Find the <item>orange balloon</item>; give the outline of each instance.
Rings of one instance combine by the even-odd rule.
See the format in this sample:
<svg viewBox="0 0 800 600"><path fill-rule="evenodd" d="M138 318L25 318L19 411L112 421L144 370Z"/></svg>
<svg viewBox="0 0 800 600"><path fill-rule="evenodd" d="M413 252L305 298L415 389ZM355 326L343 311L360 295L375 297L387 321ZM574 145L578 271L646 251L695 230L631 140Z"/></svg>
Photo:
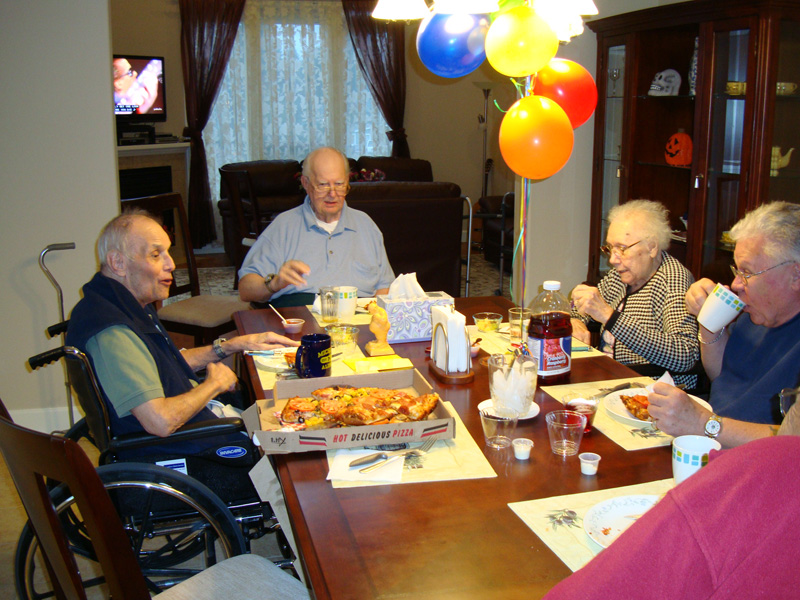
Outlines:
<svg viewBox="0 0 800 600"><path fill-rule="evenodd" d="M526 4L512 9L499 15L492 24L485 38L485 46L486 58L495 70L510 77L521 77L530 75L546 65L555 55L558 49L558 39L552 28Z"/></svg>
<svg viewBox="0 0 800 600"><path fill-rule="evenodd" d="M568 116L558 104L546 97L533 95L518 100L505 115L500 127L499 144L502 156L510 169L518 175L530 179L544 179L558 172L568 161L574 145L574 133Z"/></svg>

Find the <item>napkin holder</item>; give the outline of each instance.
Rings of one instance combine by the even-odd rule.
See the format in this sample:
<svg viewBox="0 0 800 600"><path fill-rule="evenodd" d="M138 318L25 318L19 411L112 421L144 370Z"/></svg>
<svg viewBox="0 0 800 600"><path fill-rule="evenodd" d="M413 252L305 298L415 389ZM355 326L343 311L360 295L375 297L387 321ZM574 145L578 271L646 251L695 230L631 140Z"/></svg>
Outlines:
<svg viewBox="0 0 800 600"><path fill-rule="evenodd" d="M439 339L443 339L445 346L445 364L449 364L449 343L446 329L442 323L435 323L432 335L431 358L428 364L429 370L435 379L444 384L460 385L471 383L474 379L474 371L470 368L465 372L449 372L437 366L435 360L432 358L436 356L436 344ZM471 365L470 346L466 345L466 365ZM437 339L437 332L441 329L441 337ZM465 326L465 334L469 340L467 328Z"/></svg>

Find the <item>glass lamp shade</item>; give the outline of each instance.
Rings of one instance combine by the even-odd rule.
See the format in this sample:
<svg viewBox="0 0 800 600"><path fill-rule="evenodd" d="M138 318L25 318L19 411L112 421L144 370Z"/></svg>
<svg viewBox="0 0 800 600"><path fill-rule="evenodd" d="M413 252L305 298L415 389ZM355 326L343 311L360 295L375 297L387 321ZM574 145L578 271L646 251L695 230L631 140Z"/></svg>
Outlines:
<svg viewBox="0 0 800 600"><path fill-rule="evenodd" d="M388 20L408 20L421 19L428 16L430 12L425 0L379 0L372 14L372 18Z"/></svg>
<svg viewBox="0 0 800 600"><path fill-rule="evenodd" d="M487 14L495 12L499 10L499 4L498 0L436 0L434 6L434 12L442 14Z"/></svg>
<svg viewBox="0 0 800 600"><path fill-rule="evenodd" d="M593 0L573 0L573 9L580 15L587 16L591 16L598 15L599 12Z"/></svg>

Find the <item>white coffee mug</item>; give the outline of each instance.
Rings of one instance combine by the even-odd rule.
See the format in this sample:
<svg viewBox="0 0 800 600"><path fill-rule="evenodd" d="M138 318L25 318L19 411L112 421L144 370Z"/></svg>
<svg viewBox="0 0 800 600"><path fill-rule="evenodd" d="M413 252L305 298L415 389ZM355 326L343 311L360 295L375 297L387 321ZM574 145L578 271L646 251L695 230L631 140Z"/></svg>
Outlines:
<svg viewBox="0 0 800 600"><path fill-rule="evenodd" d="M673 476L676 485L680 483L699 470L708 463L708 455L711 449L721 450L721 446L719 442L709 437L696 435L686 435L675 438L672 443L672 456Z"/></svg>
<svg viewBox="0 0 800 600"><path fill-rule="evenodd" d="M718 283L706 299L697 317L698 323L713 333L717 332L734 320L746 305L739 299L737 295Z"/></svg>
<svg viewBox="0 0 800 600"><path fill-rule="evenodd" d="M338 297L338 303L337 308L339 321L353 318L355 314L357 303L357 297L358 289L354 286L338 286L334 288Z"/></svg>

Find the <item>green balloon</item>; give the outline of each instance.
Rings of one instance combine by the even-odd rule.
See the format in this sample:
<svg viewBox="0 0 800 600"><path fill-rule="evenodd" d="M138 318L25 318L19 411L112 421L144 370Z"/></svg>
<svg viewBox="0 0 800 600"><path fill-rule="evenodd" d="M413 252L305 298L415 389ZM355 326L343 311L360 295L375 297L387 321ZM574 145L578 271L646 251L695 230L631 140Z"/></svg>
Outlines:
<svg viewBox="0 0 800 600"><path fill-rule="evenodd" d="M526 0L499 0L499 10L495 12L490 14L490 20L493 21L500 15L516 7L521 6L526 4Z"/></svg>

